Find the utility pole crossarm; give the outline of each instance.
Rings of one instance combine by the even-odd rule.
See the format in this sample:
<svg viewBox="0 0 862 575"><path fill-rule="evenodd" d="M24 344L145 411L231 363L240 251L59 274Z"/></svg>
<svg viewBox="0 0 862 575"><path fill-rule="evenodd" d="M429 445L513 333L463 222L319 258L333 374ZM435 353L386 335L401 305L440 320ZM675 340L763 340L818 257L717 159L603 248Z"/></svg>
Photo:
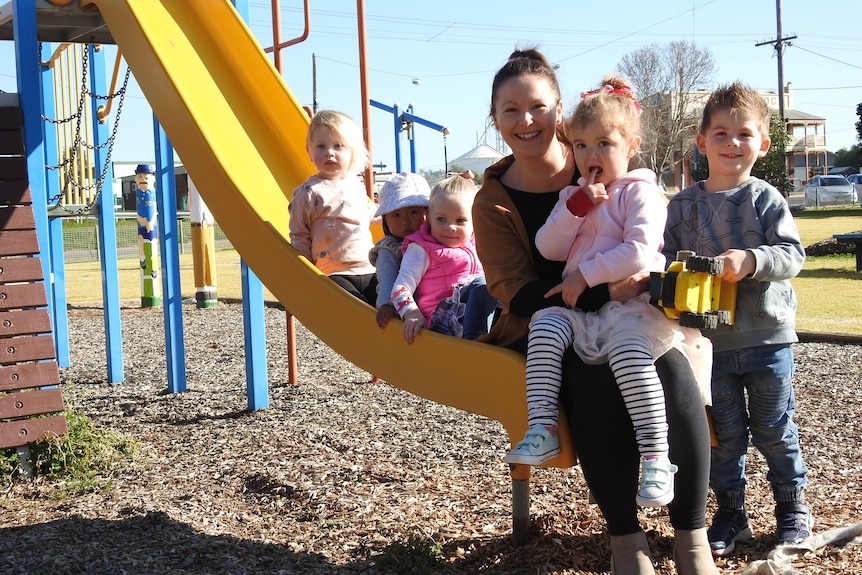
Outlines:
<svg viewBox="0 0 862 575"><path fill-rule="evenodd" d="M772 39L759 42L754 45L758 47L766 45L773 45L774 48L778 49L786 43L789 45L789 41L797 38L797 35L790 36L786 36L782 38Z"/></svg>

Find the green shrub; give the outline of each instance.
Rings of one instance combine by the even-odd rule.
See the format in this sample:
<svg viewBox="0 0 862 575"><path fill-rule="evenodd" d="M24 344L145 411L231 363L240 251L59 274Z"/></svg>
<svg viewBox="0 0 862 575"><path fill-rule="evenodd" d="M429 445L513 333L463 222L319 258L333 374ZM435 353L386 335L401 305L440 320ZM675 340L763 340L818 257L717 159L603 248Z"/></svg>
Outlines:
<svg viewBox="0 0 862 575"><path fill-rule="evenodd" d="M75 411L66 411L68 434L43 439L32 445L30 451L30 461L35 476L56 480L63 479L63 486L56 496L63 497L73 494L103 489L111 485L109 478L113 470L132 461L138 446L136 440L109 429L97 427L87 416ZM0 456L0 476L5 484L11 480L18 467L18 456L15 449L6 449Z"/></svg>
<svg viewBox="0 0 862 575"><path fill-rule="evenodd" d="M442 545L432 537L418 532L411 528L404 540L394 542L387 546L377 560L377 564L381 569L400 574L420 573L422 574L430 572L443 561L442 550Z"/></svg>

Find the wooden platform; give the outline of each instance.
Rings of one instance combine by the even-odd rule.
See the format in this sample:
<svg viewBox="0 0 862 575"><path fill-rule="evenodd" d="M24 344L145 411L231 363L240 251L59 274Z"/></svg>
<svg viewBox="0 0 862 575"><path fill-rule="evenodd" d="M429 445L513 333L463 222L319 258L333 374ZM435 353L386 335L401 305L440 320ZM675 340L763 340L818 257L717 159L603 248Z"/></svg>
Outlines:
<svg viewBox="0 0 862 575"><path fill-rule="evenodd" d="M112 34L105 24L104 20L98 10L82 10L79 0L73 0L64 6L59 6L46 0L35 0L37 35L38 40L44 42L65 42L115 44ZM8 0L0 0L0 40L13 40L12 2Z"/></svg>

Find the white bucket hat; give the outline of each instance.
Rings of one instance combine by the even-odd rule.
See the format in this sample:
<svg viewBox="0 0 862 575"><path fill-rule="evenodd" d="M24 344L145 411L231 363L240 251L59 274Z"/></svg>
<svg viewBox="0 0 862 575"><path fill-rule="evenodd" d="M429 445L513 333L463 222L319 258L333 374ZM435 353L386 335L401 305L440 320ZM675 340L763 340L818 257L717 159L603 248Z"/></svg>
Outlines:
<svg viewBox="0 0 862 575"><path fill-rule="evenodd" d="M427 207L429 203L430 189L426 180L418 174L407 172L402 172L394 175L391 179L384 183L379 193L379 207L375 215L382 216L403 208L416 206Z"/></svg>

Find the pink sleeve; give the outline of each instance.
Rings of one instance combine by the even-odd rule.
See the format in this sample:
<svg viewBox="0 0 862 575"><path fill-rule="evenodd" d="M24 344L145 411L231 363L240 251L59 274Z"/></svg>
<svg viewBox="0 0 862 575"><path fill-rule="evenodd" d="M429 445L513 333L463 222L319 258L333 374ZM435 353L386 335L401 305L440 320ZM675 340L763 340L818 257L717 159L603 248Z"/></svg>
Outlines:
<svg viewBox="0 0 862 575"><path fill-rule="evenodd" d="M642 271L656 271L657 262L662 260L661 251L667 214L666 204L654 184L636 180L620 192L619 207L615 215L621 222L624 230L622 241L615 247L600 253L591 259L580 264L579 268L590 286L622 280Z"/></svg>
<svg viewBox="0 0 862 575"><path fill-rule="evenodd" d="M565 203L581 188L574 186L568 186L560 191L560 197L546 221L536 234L536 246L538 250L546 259L554 261L566 261L584 218L573 215Z"/></svg>

